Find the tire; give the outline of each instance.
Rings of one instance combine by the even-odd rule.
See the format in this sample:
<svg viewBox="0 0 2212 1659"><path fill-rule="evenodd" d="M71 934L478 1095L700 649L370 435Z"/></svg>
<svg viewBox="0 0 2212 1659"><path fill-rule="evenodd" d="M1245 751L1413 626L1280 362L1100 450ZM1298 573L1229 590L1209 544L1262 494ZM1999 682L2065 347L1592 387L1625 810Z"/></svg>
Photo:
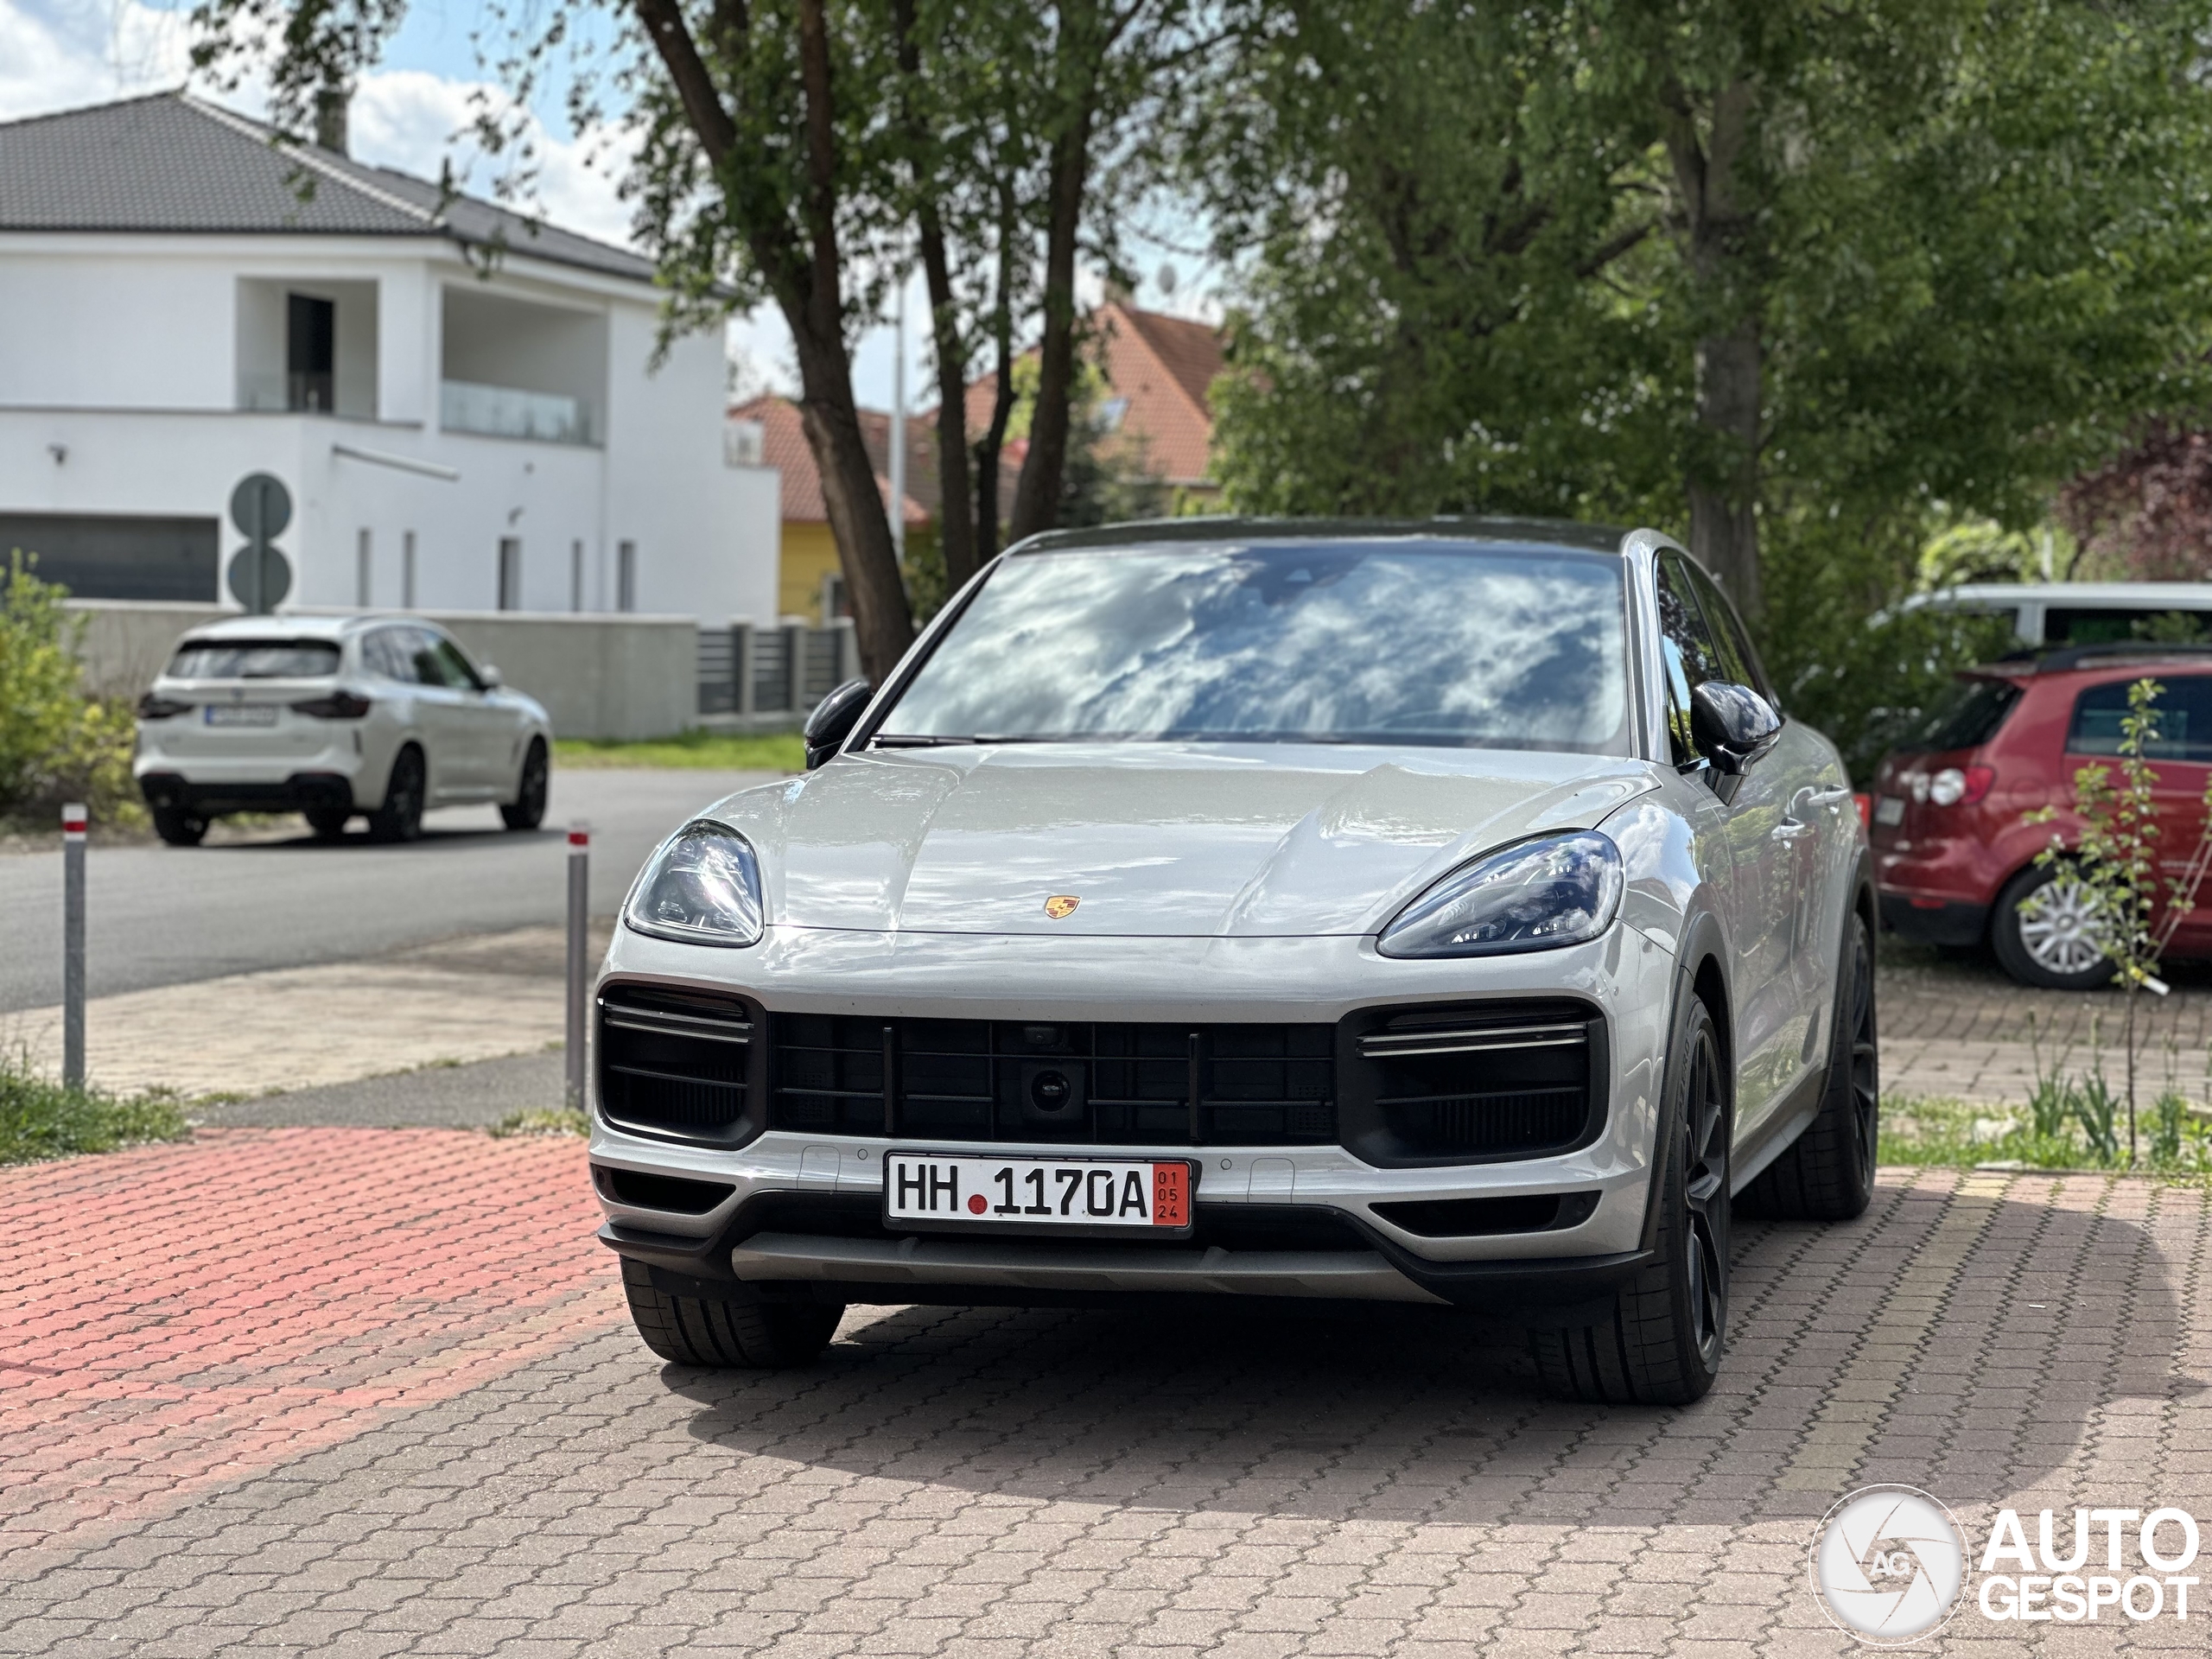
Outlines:
<svg viewBox="0 0 2212 1659"><path fill-rule="evenodd" d="M411 841L420 836L424 799L425 768L421 749L409 743L396 755L381 804L368 815L370 836L376 842L391 843Z"/></svg>
<svg viewBox="0 0 2212 1659"><path fill-rule="evenodd" d="M1695 1402L1712 1388L1725 1345L1729 1261L1729 1184L1730 1094L1713 1023L1701 1000L1691 998L1669 1056L1667 1099L1656 1155L1661 1160L1656 1185L1657 1259L1618 1288L1604 1317L1586 1325L1531 1331L1529 1337L1541 1384L1554 1398L1614 1404L1679 1405Z"/></svg>
<svg viewBox="0 0 2212 1659"><path fill-rule="evenodd" d="M2068 865L2031 866L2006 883L1993 908L1990 925L1991 945L2002 969L2017 982L2036 988L2089 991L2112 984L2114 975L2113 964L2081 936L2085 912L2078 901L2080 882ZM2045 895L2042 914L2023 915L2022 906L2038 895Z"/></svg>
<svg viewBox="0 0 2212 1659"><path fill-rule="evenodd" d="M1872 1199L1878 1147L1879 1084L1874 977L1871 942L1865 919L1854 912L1840 970L1826 1085L1819 1114L1789 1147L1736 1198L1740 1212L1776 1219L1842 1222L1862 1215Z"/></svg>
<svg viewBox="0 0 2212 1659"><path fill-rule="evenodd" d="M157 836L166 844L176 847L194 847L201 842L209 828L209 820L190 815L181 809L171 807L155 807L150 813Z"/></svg>
<svg viewBox="0 0 2212 1659"><path fill-rule="evenodd" d="M830 1340L844 1313L842 1306L805 1303L753 1304L674 1295L655 1287L645 1264L625 1258L621 1271L631 1314L641 1339L652 1352L670 1363L718 1369L790 1369L812 1363Z"/></svg>
<svg viewBox="0 0 2212 1659"><path fill-rule="evenodd" d="M352 814L334 808L307 809L302 814L316 838L322 841L334 841L342 837Z"/></svg>
<svg viewBox="0 0 2212 1659"><path fill-rule="evenodd" d="M518 779L516 801L499 808L504 823L509 830L535 830L542 823L546 808L550 774L549 757L543 740L533 738L524 757Z"/></svg>

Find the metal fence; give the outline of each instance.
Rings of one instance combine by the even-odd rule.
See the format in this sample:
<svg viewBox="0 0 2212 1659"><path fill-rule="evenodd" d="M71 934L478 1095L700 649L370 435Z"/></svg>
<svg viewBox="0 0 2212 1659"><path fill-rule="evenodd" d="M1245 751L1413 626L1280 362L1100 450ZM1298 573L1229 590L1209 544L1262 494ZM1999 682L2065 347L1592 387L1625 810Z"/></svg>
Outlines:
<svg viewBox="0 0 2212 1659"><path fill-rule="evenodd" d="M774 626L759 626L741 619L722 626L702 626L698 632L698 714L702 717L771 720L803 718L831 689L859 674L857 647L850 619L839 619L823 627L790 619Z"/></svg>

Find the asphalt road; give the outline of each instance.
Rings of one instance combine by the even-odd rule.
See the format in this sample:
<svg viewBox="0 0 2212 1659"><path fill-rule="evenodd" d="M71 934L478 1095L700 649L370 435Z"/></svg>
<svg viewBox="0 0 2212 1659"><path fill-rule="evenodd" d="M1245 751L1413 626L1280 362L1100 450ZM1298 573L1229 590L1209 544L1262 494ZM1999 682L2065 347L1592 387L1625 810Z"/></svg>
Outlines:
<svg viewBox="0 0 2212 1659"><path fill-rule="evenodd" d="M556 770L545 828L531 835L505 832L493 807L434 810L420 842L403 846L372 846L357 827L342 844L321 845L307 834L270 842L188 849L95 846L89 855L88 991L93 997L257 969L355 959L446 937L561 922L565 912L565 826L579 818L593 825L591 899L594 914L612 913L651 849L688 813L769 774L694 771ZM0 1014L60 1001L62 865L58 851L0 857Z"/></svg>

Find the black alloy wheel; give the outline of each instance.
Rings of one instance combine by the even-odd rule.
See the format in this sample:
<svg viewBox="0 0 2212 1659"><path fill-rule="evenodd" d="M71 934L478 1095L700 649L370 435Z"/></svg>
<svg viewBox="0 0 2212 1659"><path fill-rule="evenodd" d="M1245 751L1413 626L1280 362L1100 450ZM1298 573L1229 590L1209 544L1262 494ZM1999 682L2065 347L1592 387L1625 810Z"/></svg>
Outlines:
<svg viewBox="0 0 2212 1659"><path fill-rule="evenodd" d="M1692 1071L1685 1102L1688 1134L1684 1144L1683 1192L1687 1215L1681 1242L1692 1334L1700 1366L1708 1377L1716 1371L1726 1331L1729 1264L1728 1253L1730 1223L1728 1116L1717 1045L1708 1020L1693 1047Z"/></svg>
<svg viewBox="0 0 2212 1659"><path fill-rule="evenodd" d="M382 842L400 842L418 838L424 806L425 770L422 751L410 743L403 748L395 759L382 804L368 816L371 839Z"/></svg>
<svg viewBox="0 0 2212 1659"><path fill-rule="evenodd" d="M542 739L532 738L523 762L514 803L499 807L502 821L510 830L534 830L542 823L546 807L550 779L550 766L546 746Z"/></svg>
<svg viewBox="0 0 2212 1659"><path fill-rule="evenodd" d="M1852 1220L1866 1211L1872 1196L1879 1139L1879 1081L1874 968L1870 932L1864 916L1854 912L1841 962L1827 1071L1820 1113L1804 1130L1738 1198L1743 1213L1774 1219L1834 1221Z"/></svg>
<svg viewBox="0 0 2212 1659"><path fill-rule="evenodd" d="M1556 1397L1615 1404L1682 1405L1702 1398L1715 1380L1726 1340L1730 1264L1732 1097L1716 1028L1702 1001L1692 996L1679 1025L1669 1058L1667 1110L1658 1132L1651 1201L1656 1205L1654 1258L1618 1288L1602 1316L1588 1323L1531 1329L1529 1339L1541 1383Z"/></svg>

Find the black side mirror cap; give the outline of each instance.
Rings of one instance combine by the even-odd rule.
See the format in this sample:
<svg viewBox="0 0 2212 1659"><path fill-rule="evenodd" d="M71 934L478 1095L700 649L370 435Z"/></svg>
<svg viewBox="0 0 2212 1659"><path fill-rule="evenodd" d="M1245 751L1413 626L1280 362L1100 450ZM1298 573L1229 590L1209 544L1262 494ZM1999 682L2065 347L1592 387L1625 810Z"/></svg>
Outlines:
<svg viewBox="0 0 2212 1659"><path fill-rule="evenodd" d="M834 755L851 733L872 696L873 688L865 679L855 679L842 683L827 695L809 715L803 729L807 771L817 769Z"/></svg>
<svg viewBox="0 0 2212 1659"><path fill-rule="evenodd" d="M1720 773L1738 775L1773 746L1782 727L1781 716L1759 693L1744 685L1709 680L1697 686L1691 694L1691 732L1699 750Z"/></svg>

